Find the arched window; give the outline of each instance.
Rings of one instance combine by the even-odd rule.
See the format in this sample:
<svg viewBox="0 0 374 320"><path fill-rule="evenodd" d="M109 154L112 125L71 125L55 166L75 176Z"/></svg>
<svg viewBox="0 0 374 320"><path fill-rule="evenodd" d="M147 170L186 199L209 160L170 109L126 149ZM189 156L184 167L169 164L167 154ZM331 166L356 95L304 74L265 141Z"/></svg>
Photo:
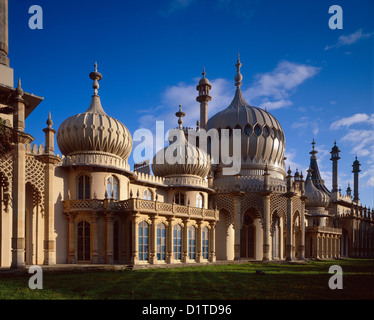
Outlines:
<svg viewBox="0 0 374 320"><path fill-rule="evenodd" d="M91 179L88 175L84 174L83 174L78 177L78 199L90 199L90 191Z"/></svg>
<svg viewBox="0 0 374 320"><path fill-rule="evenodd" d="M77 252L78 254L78 261L90 261L90 224L86 221L80 221L78 224L78 240L77 238L78 248Z"/></svg>
<svg viewBox="0 0 374 320"><path fill-rule="evenodd" d="M280 247L281 243L280 236L281 236L280 229L280 222L279 218L274 216L273 218L272 235L272 255L273 259L279 259L280 257Z"/></svg>
<svg viewBox="0 0 374 320"><path fill-rule="evenodd" d="M139 261L147 261L148 259L148 254L149 234L149 227L147 222L143 221L141 221L138 226L138 243Z"/></svg>
<svg viewBox="0 0 374 320"><path fill-rule="evenodd" d="M166 248L166 228L164 224L165 223L159 223L157 226L157 237L156 241L157 245L157 260L165 260Z"/></svg>
<svg viewBox="0 0 374 320"><path fill-rule="evenodd" d="M199 208L203 208L203 195L200 193L199 192L196 196L196 207Z"/></svg>
<svg viewBox="0 0 374 320"><path fill-rule="evenodd" d="M112 198L115 200L118 200L119 198L119 180L117 177L113 176L112 176L107 179L107 195L109 199Z"/></svg>
<svg viewBox="0 0 374 320"><path fill-rule="evenodd" d="M244 214L246 215L243 218L243 223L242 227L240 231L240 256L244 258L254 258L255 238L255 229L253 223L252 217L248 214Z"/></svg>
<svg viewBox="0 0 374 320"><path fill-rule="evenodd" d="M149 189L145 189L147 190L144 190L143 195L143 199L146 200L152 200L152 194L150 190Z"/></svg>
<svg viewBox="0 0 374 320"><path fill-rule="evenodd" d="M196 229L194 226L190 226L188 230L188 247L189 259L195 259L196 253Z"/></svg>
<svg viewBox="0 0 374 320"><path fill-rule="evenodd" d="M203 259L208 259L208 255L209 241L209 231L207 227L204 227L202 230L202 255Z"/></svg>
<svg viewBox="0 0 374 320"><path fill-rule="evenodd" d="M182 240L182 231L180 225L179 226L178 224L173 227L173 247L174 259L177 260L181 260L181 256Z"/></svg>
<svg viewBox="0 0 374 320"><path fill-rule="evenodd" d="M176 204L183 205L185 204L184 195L183 193L176 193L174 196L174 203Z"/></svg>

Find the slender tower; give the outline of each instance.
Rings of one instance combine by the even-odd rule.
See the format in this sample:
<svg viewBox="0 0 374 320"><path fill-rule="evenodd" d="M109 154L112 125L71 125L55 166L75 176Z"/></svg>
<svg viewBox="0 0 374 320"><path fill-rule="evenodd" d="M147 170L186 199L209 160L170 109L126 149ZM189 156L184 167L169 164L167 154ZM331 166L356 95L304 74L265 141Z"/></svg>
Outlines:
<svg viewBox="0 0 374 320"><path fill-rule="evenodd" d="M356 156L352 166L353 168L352 174L353 172L354 174L354 195L353 202L356 202L358 205L359 203L359 179L360 165L361 165L357 159L357 156Z"/></svg>
<svg viewBox="0 0 374 320"><path fill-rule="evenodd" d="M330 159L332 162L332 193L334 193L338 192L338 160L340 159L339 154L340 151L336 144L336 140L334 143L334 145L330 153L331 153L331 157Z"/></svg>
<svg viewBox="0 0 374 320"><path fill-rule="evenodd" d="M199 83L196 88L197 91L198 89L199 94L196 99L200 104L200 128L205 129L206 131L206 126L208 119L208 102L212 99L209 93L211 86L208 79L205 77L206 73L205 72L205 67L202 74L203 76L204 77L200 79Z"/></svg>
<svg viewBox="0 0 374 320"><path fill-rule="evenodd" d="M8 43L8 0L0 0L0 85L5 85L12 88L14 87L13 69L9 67L9 61L8 54L9 50Z"/></svg>
<svg viewBox="0 0 374 320"><path fill-rule="evenodd" d="M9 67L8 48L8 0L0 0L0 64L4 65L8 67Z"/></svg>

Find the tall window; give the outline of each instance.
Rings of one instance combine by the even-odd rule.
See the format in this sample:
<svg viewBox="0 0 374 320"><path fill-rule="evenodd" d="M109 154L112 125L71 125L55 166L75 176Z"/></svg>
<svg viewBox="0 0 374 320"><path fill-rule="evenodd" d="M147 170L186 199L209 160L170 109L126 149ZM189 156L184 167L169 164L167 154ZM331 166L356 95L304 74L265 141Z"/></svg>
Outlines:
<svg viewBox="0 0 374 320"><path fill-rule="evenodd" d="M200 193L199 192L196 196L196 207L199 208L203 208L203 195Z"/></svg>
<svg viewBox="0 0 374 320"><path fill-rule="evenodd" d="M166 246L166 228L164 224L163 223L159 223L157 226L157 237L156 241L157 245L157 260L165 260Z"/></svg>
<svg viewBox="0 0 374 320"><path fill-rule="evenodd" d="M181 205L184 205L185 204L184 195L183 193L176 193L174 196L174 203Z"/></svg>
<svg viewBox="0 0 374 320"><path fill-rule="evenodd" d="M272 238L272 253L273 259L279 259L280 257L280 222L278 217L274 217Z"/></svg>
<svg viewBox="0 0 374 320"><path fill-rule="evenodd" d="M196 229L194 226L190 226L188 230L188 245L189 259L195 259L196 253Z"/></svg>
<svg viewBox="0 0 374 320"><path fill-rule="evenodd" d="M119 180L117 177L113 176L112 176L107 179L107 192L108 198L112 198L113 196L113 199L118 200L119 198Z"/></svg>
<svg viewBox="0 0 374 320"><path fill-rule="evenodd" d="M178 224L174 226L173 231L173 247L174 259L177 260L181 260L181 256L182 240L182 231L180 225L179 226Z"/></svg>
<svg viewBox="0 0 374 320"><path fill-rule="evenodd" d="M89 176L84 174L83 174L78 177L78 199L90 199L90 188L91 180Z"/></svg>
<svg viewBox="0 0 374 320"><path fill-rule="evenodd" d="M152 200L152 194L150 190L149 189L145 189L147 190L144 190L143 195L143 199L146 200Z"/></svg>
<svg viewBox="0 0 374 320"><path fill-rule="evenodd" d="M139 259L140 261L144 261L148 260L148 254L149 234L149 230L148 223L144 221L143 221L139 223L138 228L138 243Z"/></svg>
<svg viewBox="0 0 374 320"><path fill-rule="evenodd" d="M90 259L90 224L86 221L80 221L78 224L78 260L81 261L89 261Z"/></svg>
<svg viewBox="0 0 374 320"><path fill-rule="evenodd" d="M240 231L240 256L244 258L254 258L255 238L255 230L251 216L247 214L244 215L242 227Z"/></svg>
<svg viewBox="0 0 374 320"><path fill-rule="evenodd" d="M208 253L209 239L208 241L209 232L207 227L204 227L202 230L202 255L203 259L208 259Z"/></svg>

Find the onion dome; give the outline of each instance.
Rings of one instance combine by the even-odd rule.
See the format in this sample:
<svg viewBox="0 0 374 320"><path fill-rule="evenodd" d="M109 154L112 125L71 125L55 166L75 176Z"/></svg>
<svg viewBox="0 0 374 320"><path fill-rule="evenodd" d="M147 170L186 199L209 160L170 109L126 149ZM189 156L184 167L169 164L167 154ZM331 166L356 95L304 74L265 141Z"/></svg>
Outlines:
<svg viewBox="0 0 374 320"><path fill-rule="evenodd" d="M210 168L210 160L207 154L202 150L190 144L186 138L182 125L183 123L182 117L186 114L181 109L180 105L180 110L175 114L179 118L178 121L179 127L175 129L170 130L170 137L175 137L175 139L166 147L157 152L153 159L152 168L154 175L164 177L169 177L179 175L192 175L197 176L203 179L208 175Z"/></svg>
<svg viewBox="0 0 374 320"><path fill-rule="evenodd" d="M120 158L122 160L127 160L132 150L132 138L130 133L126 126L116 119L107 115L102 107L98 91L99 86L98 81L102 79L102 75L97 70L97 65L95 62L95 71L90 73L90 78L94 81L93 86L94 92L88 109L84 112L70 117L63 122L59 128L57 134L57 141L60 151L66 156L71 156L79 154L97 154L108 155Z"/></svg>
<svg viewBox="0 0 374 320"><path fill-rule="evenodd" d="M203 74L202 72L203 77L200 79L199 84L200 85L204 84L209 85L210 85L209 80L205 77L206 73L205 72L205 68L203 68Z"/></svg>
<svg viewBox="0 0 374 320"><path fill-rule="evenodd" d="M207 125L207 130L214 128L221 134L221 129L229 129L228 133L231 140L233 129L237 129L241 130L241 164L243 169L258 169L263 170L267 164L270 172L278 172L279 179L285 177L284 159L285 145L285 137L281 126L277 119L267 111L260 108L251 106L245 101L240 88L242 84L243 77L240 72L241 64L239 57L236 64L237 70L235 77L235 86L237 87L234 98L229 106L216 114L209 119ZM248 170L241 172L241 174L248 174Z"/></svg>
<svg viewBox="0 0 374 320"><path fill-rule="evenodd" d="M329 195L315 187L312 180L312 169L308 169L308 174L305 183L305 195L307 198L305 202L306 207L309 208L315 208L320 207L325 208L329 205L330 199Z"/></svg>

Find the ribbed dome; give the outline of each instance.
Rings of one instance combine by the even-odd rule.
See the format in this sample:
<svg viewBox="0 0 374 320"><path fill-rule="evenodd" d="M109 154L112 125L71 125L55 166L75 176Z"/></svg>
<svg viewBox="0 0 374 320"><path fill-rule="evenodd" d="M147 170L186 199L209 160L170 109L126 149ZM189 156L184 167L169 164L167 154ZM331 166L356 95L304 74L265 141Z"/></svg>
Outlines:
<svg viewBox="0 0 374 320"><path fill-rule="evenodd" d="M194 146L189 144L185 137L183 130L175 129L179 131L177 141L171 144L167 147L157 152L153 159L152 168L154 175L163 177L179 175L195 175L204 178L208 175L210 168L210 160L205 152ZM158 163L158 159L164 159L164 163Z"/></svg>
<svg viewBox="0 0 374 320"><path fill-rule="evenodd" d="M253 165L263 165L268 164L270 170L275 167L279 168L282 173L284 172L285 137L281 126L275 117L263 109L251 106L245 101L239 86L238 87L233 100L229 106L209 119L207 125L207 130L214 128L220 132L223 129L229 129L229 135L232 136L232 129L241 129L241 157L242 165L247 165L247 167ZM237 75L236 78L238 81L242 79Z"/></svg>
<svg viewBox="0 0 374 320"><path fill-rule="evenodd" d="M98 85L97 80L101 80L101 75L96 70L90 74L91 79L95 80L94 85L95 92L91 100L91 104L85 112L70 117L63 122L59 128L57 134L57 141L60 151L66 156L82 153L103 152L117 156L125 160L129 157L132 147L132 138L128 129L119 121L107 115L103 109L101 103L100 98L97 94Z"/></svg>
<svg viewBox="0 0 374 320"><path fill-rule="evenodd" d="M325 208L329 205L330 199L329 195L326 193L316 188L313 183L312 179L311 170L308 170L308 174L307 178L305 182L305 196L307 196L307 198L305 202L307 208L315 207L321 207Z"/></svg>

